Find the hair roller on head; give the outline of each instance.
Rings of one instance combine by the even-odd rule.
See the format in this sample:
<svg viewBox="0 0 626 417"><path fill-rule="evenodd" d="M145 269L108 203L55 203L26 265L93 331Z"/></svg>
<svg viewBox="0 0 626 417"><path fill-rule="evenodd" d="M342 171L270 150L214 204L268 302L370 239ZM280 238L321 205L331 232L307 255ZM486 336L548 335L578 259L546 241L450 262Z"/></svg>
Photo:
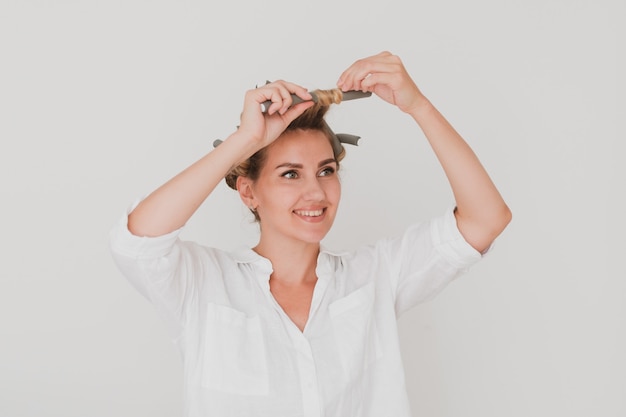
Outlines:
<svg viewBox="0 0 626 417"><path fill-rule="evenodd" d="M338 104L344 101L367 97L371 96L371 92L353 91L343 92L339 89L335 89L311 91L312 101L316 104L306 110L289 124L284 132L301 129L306 130L318 130L324 132L331 144L334 155L338 163L342 160L346 152L342 144L358 145L359 136L344 133L336 134L329 126L323 118L332 104ZM225 177L225 181L229 187L236 190L237 177L242 176L247 177L253 180L257 179L266 157L266 148L263 148L231 170ZM293 105L304 101L292 93ZM262 104L262 111L266 111L272 101L267 101ZM223 141L218 139L213 142L213 146L217 147Z"/></svg>

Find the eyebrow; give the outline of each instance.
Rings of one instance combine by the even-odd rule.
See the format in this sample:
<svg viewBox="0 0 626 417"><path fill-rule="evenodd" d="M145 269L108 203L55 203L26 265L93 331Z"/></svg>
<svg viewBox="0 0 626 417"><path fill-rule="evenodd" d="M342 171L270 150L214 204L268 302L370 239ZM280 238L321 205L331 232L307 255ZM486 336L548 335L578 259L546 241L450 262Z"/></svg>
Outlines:
<svg viewBox="0 0 626 417"><path fill-rule="evenodd" d="M302 164L286 162L279 165L275 167L275 169L286 168L302 169L303 165ZM334 158L330 158L322 161L318 163L318 168L331 163L337 163L337 160Z"/></svg>

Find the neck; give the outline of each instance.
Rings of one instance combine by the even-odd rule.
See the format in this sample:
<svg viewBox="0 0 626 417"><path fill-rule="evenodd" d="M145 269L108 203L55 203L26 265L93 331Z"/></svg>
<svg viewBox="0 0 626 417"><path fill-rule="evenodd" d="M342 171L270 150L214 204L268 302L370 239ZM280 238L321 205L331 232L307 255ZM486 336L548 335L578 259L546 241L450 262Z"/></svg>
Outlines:
<svg viewBox="0 0 626 417"><path fill-rule="evenodd" d="M273 271L271 279L290 285L304 284L316 281L316 274L317 258L319 254L320 247L320 243L292 242L282 242L269 244L262 236L260 242L254 249L258 254L268 259L272 263Z"/></svg>

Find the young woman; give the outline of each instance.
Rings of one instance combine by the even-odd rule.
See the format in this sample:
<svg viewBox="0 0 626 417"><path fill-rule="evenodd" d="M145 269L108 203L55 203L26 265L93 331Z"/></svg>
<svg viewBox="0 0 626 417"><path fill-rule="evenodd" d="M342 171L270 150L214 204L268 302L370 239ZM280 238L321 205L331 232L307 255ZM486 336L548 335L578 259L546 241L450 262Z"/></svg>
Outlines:
<svg viewBox="0 0 626 417"><path fill-rule="evenodd" d="M440 291L447 283L478 260L509 222L512 214L472 150L414 84L398 57L385 52L356 61L339 76L338 89L371 92L413 117L426 136L449 179L457 207L434 220L410 226L404 234L348 253L337 254L320 250L320 243L333 224L341 194L338 170L344 150L322 118L328 106L314 102L305 88L280 80L246 92L240 127L219 146L141 201L111 234L112 253L121 270L169 321L184 360L185 416L373 416L409 416L396 323L399 314ZM230 253L177 239L181 228L222 179L238 191L243 203L253 212L260 225L260 240L254 248ZM270 99L271 104L265 113L260 105ZM295 105L292 93L303 101Z"/></svg>

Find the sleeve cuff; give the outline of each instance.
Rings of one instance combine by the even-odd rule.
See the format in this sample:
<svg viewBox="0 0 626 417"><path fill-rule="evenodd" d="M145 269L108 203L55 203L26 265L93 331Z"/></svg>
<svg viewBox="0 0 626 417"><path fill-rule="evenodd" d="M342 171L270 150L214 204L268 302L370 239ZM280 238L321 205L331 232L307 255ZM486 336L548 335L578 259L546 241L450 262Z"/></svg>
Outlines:
<svg viewBox="0 0 626 417"><path fill-rule="evenodd" d="M464 238L458 228L454 212L454 208L449 208L444 215L432 220L430 225L433 244L436 250L453 265L460 269L467 269L480 260L489 250L489 248L482 254L472 247Z"/></svg>
<svg viewBox="0 0 626 417"><path fill-rule="evenodd" d="M167 234L156 237L142 237L134 235L128 230L128 214L138 205L141 200L136 200L121 217L110 232L110 242L112 250L126 256L135 258L164 256L170 252L183 228L178 229Z"/></svg>

